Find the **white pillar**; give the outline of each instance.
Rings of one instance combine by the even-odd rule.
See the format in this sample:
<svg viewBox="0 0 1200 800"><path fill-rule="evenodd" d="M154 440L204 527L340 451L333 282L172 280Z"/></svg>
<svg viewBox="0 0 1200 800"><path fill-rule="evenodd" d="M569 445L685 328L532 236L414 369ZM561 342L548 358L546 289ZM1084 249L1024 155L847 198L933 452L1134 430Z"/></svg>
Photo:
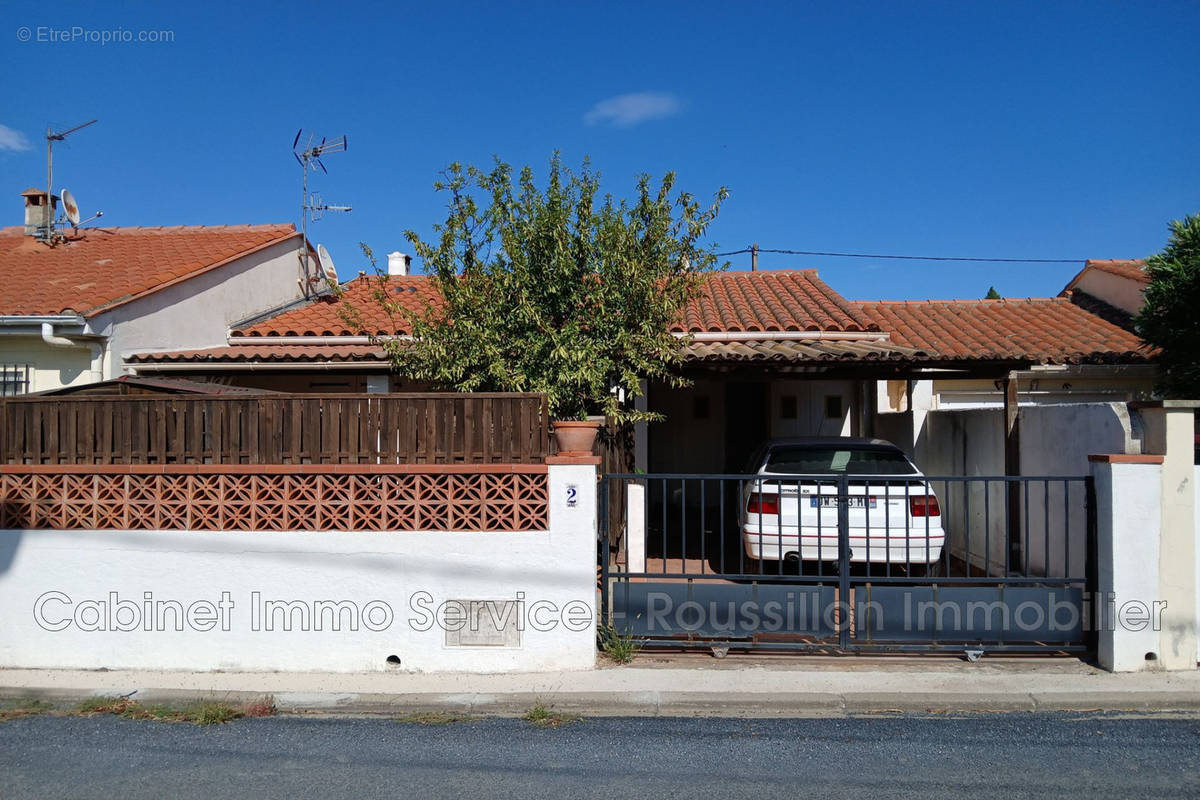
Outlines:
<svg viewBox="0 0 1200 800"><path fill-rule="evenodd" d="M596 586L598 541L597 469L600 458L553 456L548 458L549 527L552 549L556 556L562 580L578 588L579 600L586 603L591 610L591 624L586 630L572 633L562 659L572 668L586 668L595 664L596 625L598 616Z"/></svg>
<svg viewBox="0 0 1200 800"><path fill-rule="evenodd" d="M1162 667L1171 670L1196 669L1198 656L1197 628L1200 623L1197 607L1196 495L1194 455L1194 414L1199 402L1165 400L1141 405L1139 410L1145 426L1147 452L1163 456L1161 501L1162 530L1159 569L1159 595L1168 605L1160 656Z"/></svg>
<svg viewBox="0 0 1200 800"><path fill-rule="evenodd" d="M626 485L627 497L626 519L627 523L625 534L627 567L627 571L633 573L645 572L646 560L646 483L641 481L631 481Z"/></svg>
<svg viewBox="0 0 1200 800"><path fill-rule="evenodd" d="M1168 625L1170 608L1164 609L1160 606L1159 583L1161 512L1162 458L1156 456L1100 455L1090 457L1095 488L1097 529L1096 554L1098 586L1092 601L1091 625L1100 624L1097 658L1102 668L1115 672L1131 672L1159 666L1160 636L1157 623Z"/></svg>

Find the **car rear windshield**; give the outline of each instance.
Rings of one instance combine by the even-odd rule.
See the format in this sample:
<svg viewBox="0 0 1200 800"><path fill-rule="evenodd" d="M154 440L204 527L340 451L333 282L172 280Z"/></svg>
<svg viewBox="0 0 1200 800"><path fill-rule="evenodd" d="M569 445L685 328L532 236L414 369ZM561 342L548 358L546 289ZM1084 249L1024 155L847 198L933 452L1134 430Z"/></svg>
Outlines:
<svg viewBox="0 0 1200 800"><path fill-rule="evenodd" d="M915 468L899 450L884 448L829 446L782 446L770 449L767 456L765 472L779 474L831 474L906 475L916 474Z"/></svg>

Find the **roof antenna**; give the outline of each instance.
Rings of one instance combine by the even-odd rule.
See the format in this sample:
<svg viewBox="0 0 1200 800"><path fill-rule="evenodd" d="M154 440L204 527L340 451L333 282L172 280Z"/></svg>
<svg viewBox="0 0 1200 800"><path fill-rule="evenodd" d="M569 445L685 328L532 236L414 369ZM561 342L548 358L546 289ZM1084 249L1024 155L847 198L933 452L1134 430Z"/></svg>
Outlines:
<svg viewBox="0 0 1200 800"><path fill-rule="evenodd" d="M310 171L319 168L323 173L329 174L322 161L323 155L348 151L347 137L343 135L332 140L322 137L318 142L315 134L299 129L293 141L293 154L302 168L302 227L301 256L303 265L305 293L307 297L310 288L328 278L322 268L312 269L308 244L307 227L310 221L315 222L327 211L350 212L352 207L325 204L318 193L308 193L308 177ZM301 138L305 141L301 147Z"/></svg>
<svg viewBox="0 0 1200 800"><path fill-rule="evenodd" d="M38 239L47 242L52 242L54 238L53 198L52 189L52 158L53 152L52 148L55 141L63 141L69 135L98 121L94 119L58 133L48 127L45 138L47 142L47 176L44 218L44 225L39 228Z"/></svg>

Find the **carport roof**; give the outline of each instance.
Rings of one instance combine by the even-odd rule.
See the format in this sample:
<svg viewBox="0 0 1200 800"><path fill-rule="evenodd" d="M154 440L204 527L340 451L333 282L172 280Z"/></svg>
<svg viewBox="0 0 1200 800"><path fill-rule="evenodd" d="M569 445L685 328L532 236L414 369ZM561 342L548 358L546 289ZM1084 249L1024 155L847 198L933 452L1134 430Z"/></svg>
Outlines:
<svg viewBox="0 0 1200 800"><path fill-rule="evenodd" d="M1139 363L1152 360L1154 353L1136 334L1082 308L1066 297L993 300L905 301L856 302L859 309L890 335L889 343L917 348L938 361L1023 361L1042 364Z"/></svg>
<svg viewBox="0 0 1200 800"><path fill-rule="evenodd" d="M686 358L693 362L808 362L831 361L917 361L929 355L915 348L895 344L886 340L811 340L759 340L708 342L693 342L688 346Z"/></svg>

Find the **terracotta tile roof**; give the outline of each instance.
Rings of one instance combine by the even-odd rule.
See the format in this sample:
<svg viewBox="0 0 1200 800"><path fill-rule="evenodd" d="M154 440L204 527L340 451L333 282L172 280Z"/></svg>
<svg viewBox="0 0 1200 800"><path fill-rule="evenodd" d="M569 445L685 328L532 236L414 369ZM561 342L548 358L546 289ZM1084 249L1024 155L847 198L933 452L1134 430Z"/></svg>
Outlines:
<svg viewBox="0 0 1200 800"><path fill-rule="evenodd" d="M275 243L300 235L292 225L269 225L85 228L53 248L26 235L22 226L0 228L0 314L27 315L73 313L90 316Z"/></svg>
<svg viewBox="0 0 1200 800"><path fill-rule="evenodd" d="M126 357L125 362L133 364L166 363L231 363L262 362L267 363L298 362L302 363L352 361L382 361L383 357L382 349L371 345L289 345L272 343L261 345L236 345L190 350L135 354Z"/></svg>
<svg viewBox="0 0 1200 800"><path fill-rule="evenodd" d="M706 282L703 294L685 311L684 318L674 329L678 331L699 332L838 331L853 332L877 329L848 301L819 279L816 270L774 270L755 272L725 272L712 274Z"/></svg>
<svg viewBox="0 0 1200 800"><path fill-rule="evenodd" d="M374 296L379 292L388 292L387 297L401 307L420 313L430 304L439 304L440 296L426 276L390 276L382 282L378 276L361 276L344 286L344 294L340 298L331 294L323 296L315 301L231 331L232 335L269 337L284 336L402 335L410 333L406 315L399 311L390 319ZM341 317L339 310L350 306L357 310L360 324L351 326Z"/></svg>
<svg viewBox="0 0 1200 800"><path fill-rule="evenodd" d="M891 332L891 343L917 348L941 360L1011 360L1041 363L1100 363L1150 360L1152 353L1136 335L1072 303L1066 298L1032 298L1026 299L937 301L888 301L855 303L859 309L883 329Z"/></svg>
<svg viewBox="0 0 1200 800"><path fill-rule="evenodd" d="M1109 260L1088 260L1085 265L1085 269L1097 269L1143 283L1149 283L1149 277L1145 270L1145 261L1141 259L1121 260L1107 259Z"/></svg>
<svg viewBox="0 0 1200 800"><path fill-rule="evenodd" d="M142 376L125 374L106 381L64 387L30 394L26 396L101 395L123 395L122 389L127 387L136 392L193 395L245 395L280 394L273 390L228 385L209 381L153 376Z"/></svg>
<svg viewBox="0 0 1200 800"><path fill-rule="evenodd" d="M672 330L679 332L718 332L827 331L850 332L877 330L852 304L819 279L815 270L736 272L715 273L708 278L702 296L692 303ZM410 333L402 312L391 321L372 297L377 291L386 290L390 299L406 308L418 312L440 300L426 276L394 276L381 284L376 276L361 277L346 285L342 300L331 296L233 331L234 336L276 336L385 335ZM339 304L350 304L359 311L362 325L348 326L339 314Z"/></svg>
<svg viewBox="0 0 1200 800"><path fill-rule="evenodd" d="M687 349L686 358L691 361L712 362L785 362L790 363L836 361L917 361L927 354L919 350L882 340L837 341L809 340L747 340L732 342L692 342Z"/></svg>
<svg viewBox="0 0 1200 800"><path fill-rule="evenodd" d="M788 362L918 360L925 354L916 349L878 340L862 341L780 341L751 340L735 342L696 342L689 345L686 357L690 361L713 362L769 361ZM368 345L288 345L273 342L261 345L236 345L194 350L130 355L125 360L132 364L178 364L281 363L288 362L303 363L353 361L369 363L385 361L381 349Z"/></svg>

